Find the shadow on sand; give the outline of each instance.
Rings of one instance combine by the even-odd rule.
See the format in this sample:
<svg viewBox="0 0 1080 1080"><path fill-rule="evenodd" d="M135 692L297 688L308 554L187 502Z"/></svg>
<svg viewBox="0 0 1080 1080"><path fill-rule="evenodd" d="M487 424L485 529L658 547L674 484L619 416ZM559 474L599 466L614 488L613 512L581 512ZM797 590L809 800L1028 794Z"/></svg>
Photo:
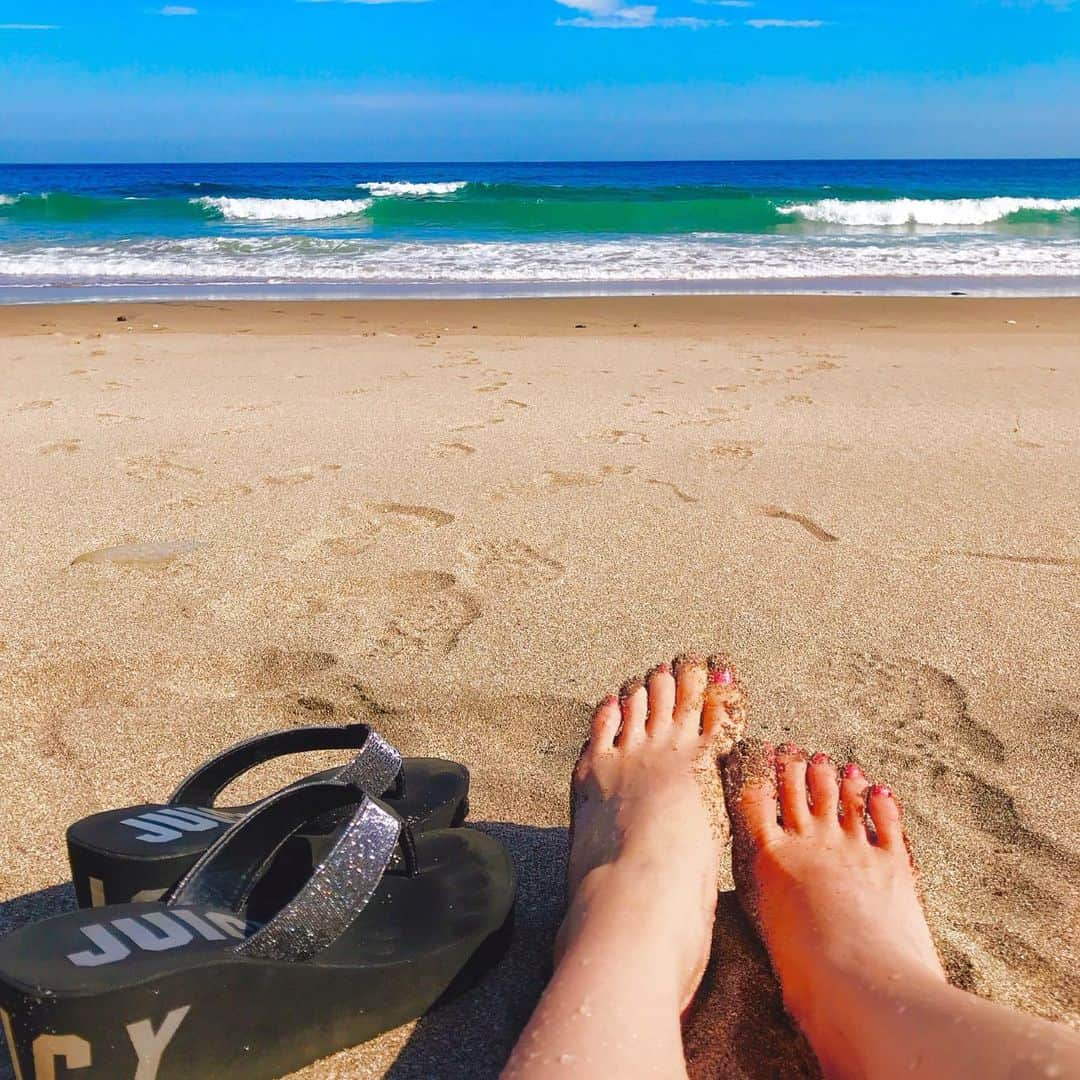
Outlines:
<svg viewBox="0 0 1080 1080"><path fill-rule="evenodd" d="M565 903L566 829L530 827L501 822L469 822L503 842L512 855L519 877L514 936L504 958L476 987L444 1003L420 1020L387 1075L388 1080L486 1080L497 1077L550 976L552 948ZM692 1078L720 1077L753 1080L820 1076L815 1060L786 1017L767 958L731 891L720 895L711 961L700 992L684 1024L689 1071Z"/></svg>
<svg viewBox="0 0 1080 1080"><path fill-rule="evenodd" d="M519 887L513 938L504 958L475 986L443 1003L419 1021L387 1074L388 1080L483 1080L497 1077L550 975L552 948L565 903L564 879L567 844L567 829L523 826L500 822L469 823L505 843L518 871ZM685 1041L691 1078L721 1077L754 1080L819 1076L813 1057L787 1021L767 959L731 892L720 894L712 957L700 992L685 1021ZM77 908L73 888L65 882L0 904L0 937L24 925ZM13 1076L3 1053L0 1080Z"/></svg>

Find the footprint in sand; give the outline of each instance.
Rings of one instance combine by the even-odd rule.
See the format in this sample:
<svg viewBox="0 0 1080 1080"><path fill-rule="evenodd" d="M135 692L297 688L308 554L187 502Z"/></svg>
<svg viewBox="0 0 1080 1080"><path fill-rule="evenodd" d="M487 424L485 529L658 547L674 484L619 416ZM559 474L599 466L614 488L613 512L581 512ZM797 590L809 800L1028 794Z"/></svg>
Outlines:
<svg viewBox="0 0 1080 1080"><path fill-rule="evenodd" d="M236 499L251 495L254 490L250 485L240 482L225 485L202 492L194 492L186 493L162 504L167 509L195 509L232 502Z"/></svg>
<svg viewBox="0 0 1080 1080"><path fill-rule="evenodd" d="M780 369L770 368L760 364L748 369L756 377L758 382L762 384L770 384L797 381L811 375L840 368L840 364L828 359L820 359L811 361L786 366ZM755 359L764 359L760 357Z"/></svg>
<svg viewBox="0 0 1080 1080"><path fill-rule="evenodd" d="M369 504L371 510L388 518L416 522L420 522L437 527L441 527L452 523L455 519L454 515L433 507L392 502Z"/></svg>
<svg viewBox="0 0 1080 1080"><path fill-rule="evenodd" d="M790 522L800 525L804 529L813 537L821 542L830 543L837 542L839 537L828 532L817 523L808 517L773 506L764 506L759 508L759 512L767 517Z"/></svg>
<svg viewBox="0 0 1080 1080"><path fill-rule="evenodd" d="M462 549L466 576L471 583L489 593L515 593L559 580L565 574L566 566L540 548L518 540L503 541L480 541L469 545Z"/></svg>
<svg viewBox="0 0 1080 1080"><path fill-rule="evenodd" d="M135 415L127 415L103 412L96 414L96 418L100 424L109 426L126 423L140 422L145 418Z"/></svg>
<svg viewBox="0 0 1080 1080"><path fill-rule="evenodd" d="M199 467L187 464L163 452L153 454L141 455L122 459L122 464L126 474L139 480L161 480L181 477L202 476L203 470Z"/></svg>
<svg viewBox="0 0 1080 1080"><path fill-rule="evenodd" d="M373 659L389 659L407 653L449 653L456 647L462 634L482 614L479 602L461 587L453 574L433 571L414 571L358 582L345 590L349 597L360 601L362 626L357 635L368 640L364 652Z"/></svg>
<svg viewBox="0 0 1080 1080"><path fill-rule="evenodd" d="M967 693L953 677L927 664L908 659L888 660L873 656L858 656L851 661L850 670L853 674L851 693L853 699L867 708L873 707L879 718L894 735L900 745L906 743L915 755L936 748L945 750L950 760L959 761L974 753L988 762L1001 763L1005 760L1003 743L990 731L971 717Z"/></svg>
<svg viewBox="0 0 1080 1080"><path fill-rule="evenodd" d="M479 365L482 361L473 354L468 352L452 352L447 354L447 361L435 366L441 369L460 367L469 367Z"/></svg>
<svg viewBox="0 0 1080 1080"><path fill-rule="evenodd" d="M80 439L71 438L62 440L47 444L39 448L38 453L42 455L50 455L60 453L64 453L68 454L76 452L80 447L81 443Z"/></svg>
<svg viewBox="0 0 1080 1080"><path fill-rule="evenodd" d="M630 475L637 471L637 467L632 465L603 465L597 473L587 473L557 470L547 470L532 479L507 485L488 492L488 497L495 501L503 501L518 497L538 497L575 489L599 485L608 477L622 475Z"/></svg>
<svg viewBox="0 0 1080 1080"><path fill-rule="evenodd" d="M645 482L651 485L666 488L680 501L684 503L693 504L700 502L700 499L685 492L672 482L655 479L650 479Z"/></svg>
<svg viewBox="0 0 1080 1080"><path fill-rule="evenodd" d="M453 433L461 433L469 431L480 430L484 429L488 427L501 424L505 422L505 417L495 417L488 420L471 422L448 429Z"/></svg>
<svg viewBox="0 0 1080 1080"><path fill-rule="evenodd" d="M249 677L253 687L260 690L274 689L301 684L335 667L339 662L339 657L332 653L315 650L286 650L271 646L257 653L250 666Z"/></svg>
<svg viewBox="0 0 1080 1080"><path fill-rule="evenodd" d="M55 404L55 400L51 399L39 399L23 403L15 407L15 411L22 412L50 408Z"/></svg>
<svg viewBox="0 0 1080 1080"><path fill-rule="evenodd" d="M103 563L144 568L152 568L166 565L181 555L192 553L207 546L194 540L164 543L123 545L92 550L79 555L72 560L71 565L90 563L98 564Z"/></svg>
<svg viewBox="0 0 1080 1080"><path fill-rule="evenodd" d="M951 550L944 554L985 560L1023 565L1072 568L1080 567L1080 558L1061 556L1031 555L994 553L966 550Z"/></svg>
<svg viewBox="0 0 1080 1080"><path fill-rule="evenodd" d="M739 442L718 444L710 450L711 455L726 459L744 461L751 459L755 455L751 443Z"/></svg>
<svg viewBox="0 0 1080 1080"><path fill-rule="evenodd" d="M298 540L286 553L287 557L294 560L305 559L317 554L327 554L337 557L354 557L369 549L383 533L387 532L397 535L417 533L427 529L440 528L455 522L454 515L434 507L389 502L358 506L348 505L342 506L335 517L321 524Z"/></svg>
<svg viewBox="0 0 1080 1080"><path fill-rule="evenodd" d="M650 441L647 435L643 433L624 429L608 429L594 432L589 438L616 445L642 445Z"/></svg>
<svg viewBox="0 0 1080 1080"><path fill-rule="evenodd" d="M282 487L294 486L312 481L316 475L314 470L305 468L273 476L263 477L262 481L265 486Z"/></svg>
<svg viewBox="0 0 1080 1080"><path fill-rule="evenodd" d="M476 448L469 444L458 441L454 441L434 445L432 449L436 456L450 458L458 458L471 455L476 452Z"/></svg>
<svg viewBox="0 0 1080 1080"><path fill-rule="evenodd" d="M263 477L263 484L268 486L281 487L294 486L314 480L318 472L335 472L341 469L340 465L332 463L316 466L302 467L282 474Z"/></svg>
<svg viewBox="0 0 1080 1080"><path fill-rule="evenodd" d="M974 716L967 691L954 676L916 659L857 656L832 667L836 699L847 701L846 720L852 732L852 746L839 749L857 758L876 775L889 776L922 794L920 803L907 805L912 828L918 831L920 862L924 873L978 893L978 902L937 925L948 970L970 989L979 989L981 974L1004 964L1064 1010L1075 1004L1075 974L1055 944L1070 934L1069 923L1080 884L1080 858L1028 822L998 775L1008 763L1008 751L998 736ZM1036 883L1024 870L1029 859L1053 869Z"/></svg>
<svg viewBox="0 0 1080 1080"><path fill-rule="evenodd" d="M497 391L504 388L508 385L506 381L497 381L490 384L475 388L477 393L488 393Z"/></svg>
<svg viewBox="0 0 1080 1080"><path fill-rule="evenodd" d="M743 414L749 411L751 407L748 403L739 405L717 406L708 407L706 411L709 416L708 424L730 423L742 418Z"/></svg>

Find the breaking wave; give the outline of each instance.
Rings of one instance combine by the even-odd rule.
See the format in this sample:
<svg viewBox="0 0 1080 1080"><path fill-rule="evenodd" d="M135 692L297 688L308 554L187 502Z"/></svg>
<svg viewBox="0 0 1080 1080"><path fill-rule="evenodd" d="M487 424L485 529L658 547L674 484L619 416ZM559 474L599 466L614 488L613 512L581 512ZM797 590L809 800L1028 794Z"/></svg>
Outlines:
<svg viewBox="0 0 1080 1080"><path fill-rule="evenodd" d="M260 198L202 197L190 201L195 204L217 213L226 220L241 221L319 221L358 216L371 206L371 199L328 200L284 198L280 199Z"/></svg>
<svg viewBox="0 0 1080 1080"><path fill-rule="evenodd" d="M449 195L468 187L468 181L460 181L417 183L398 181L366 181L356 184L357 188L369 191L372 196L378 198L406 196Z"/></svg>
<svg viewBox="0 0 1080 1080"><path fill-rule="evenodd" d="M1052 223L1063 215L1073 215L1080 211L1080 199L1024 198L996 196L984 198L933 199L898 199L875 201L848 201L833 199L778 207L780 213L799 217L804 221L861 227L891 227L913 225L936 226L972 226L1014 221L1018 223L1042 220Z"/></svg>

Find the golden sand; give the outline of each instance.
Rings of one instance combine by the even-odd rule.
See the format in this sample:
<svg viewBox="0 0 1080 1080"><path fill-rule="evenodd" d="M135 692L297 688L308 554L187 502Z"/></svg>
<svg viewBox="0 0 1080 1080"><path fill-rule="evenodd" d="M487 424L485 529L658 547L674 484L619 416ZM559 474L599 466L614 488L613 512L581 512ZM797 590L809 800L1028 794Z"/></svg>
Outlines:
<svg viewBox="0 0 1080 1080"><path fill-rule="evenodd" d="M681 650L730 655L753 701L752 732L858 760L903 799L936 939L960 986L1078 1025L1080 689L1076 649L1080 599L1080 301L762 297L410 303L250 303L0 308L0 725L1 932L71 905L62 833L69 822L100 809L162 798L200 760L240 737L291 724L369 720L407 752L456 756L473 770L472 817L510 845L522 878L515 945L482 987L426 1019L304 1071L304 1077L494 1077L542 987L562 901L568 773L585 735L589 703ZM694 1076L799 1076L813 1067L783 1013L763 952L729 892L721 897L713 962L687 1028ZM295 761L262 769L243 785L253 794L317 766Z"/></svg>

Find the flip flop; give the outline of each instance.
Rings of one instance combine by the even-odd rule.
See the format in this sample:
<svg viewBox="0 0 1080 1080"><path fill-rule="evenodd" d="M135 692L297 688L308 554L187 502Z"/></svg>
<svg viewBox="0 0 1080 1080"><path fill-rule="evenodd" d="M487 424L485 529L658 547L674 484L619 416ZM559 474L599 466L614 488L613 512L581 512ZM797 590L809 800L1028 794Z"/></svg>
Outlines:
<svg viewBox="0 0 1080 1080"><path fill-rule="evenodd" d="M127 904L63 914L18 930L0 941L0 1016L19 1080L63 1076L176 1080L204 1077L255 1078L279 1076L420 1016L445 995L468 987L495 962L508 941L516 882L509 855L497 840L469 828L434 830L417 836L396 814L347 784L315 781L284 789L263 802L221 836L177 885L166 902ZM353 814L295 896L265 887L286 839L322 816L347 810ZM386 872L395 848L403 853L403 873Z"/></svg>
<svg viewBox="0 0 1080 1080"><path fill-rule="evenodd" d="M215 798L236 778L256 766L279 756L320 750L353 749L356 755L344 766L313 774L303 781L336 780L352 784L380 800L418 832L460 825L468 811L469 773L460 763L434 758L404 758L366 723L331 727L304 727L264 734L236 744L201 765L181 783L166 804L146 804L98 813L74 823L67 831L67 847L76 895L80 907L160 899L228 827L253 807L215 808ZM317 860L339 820L315 822L304 837Z"/></svg>

